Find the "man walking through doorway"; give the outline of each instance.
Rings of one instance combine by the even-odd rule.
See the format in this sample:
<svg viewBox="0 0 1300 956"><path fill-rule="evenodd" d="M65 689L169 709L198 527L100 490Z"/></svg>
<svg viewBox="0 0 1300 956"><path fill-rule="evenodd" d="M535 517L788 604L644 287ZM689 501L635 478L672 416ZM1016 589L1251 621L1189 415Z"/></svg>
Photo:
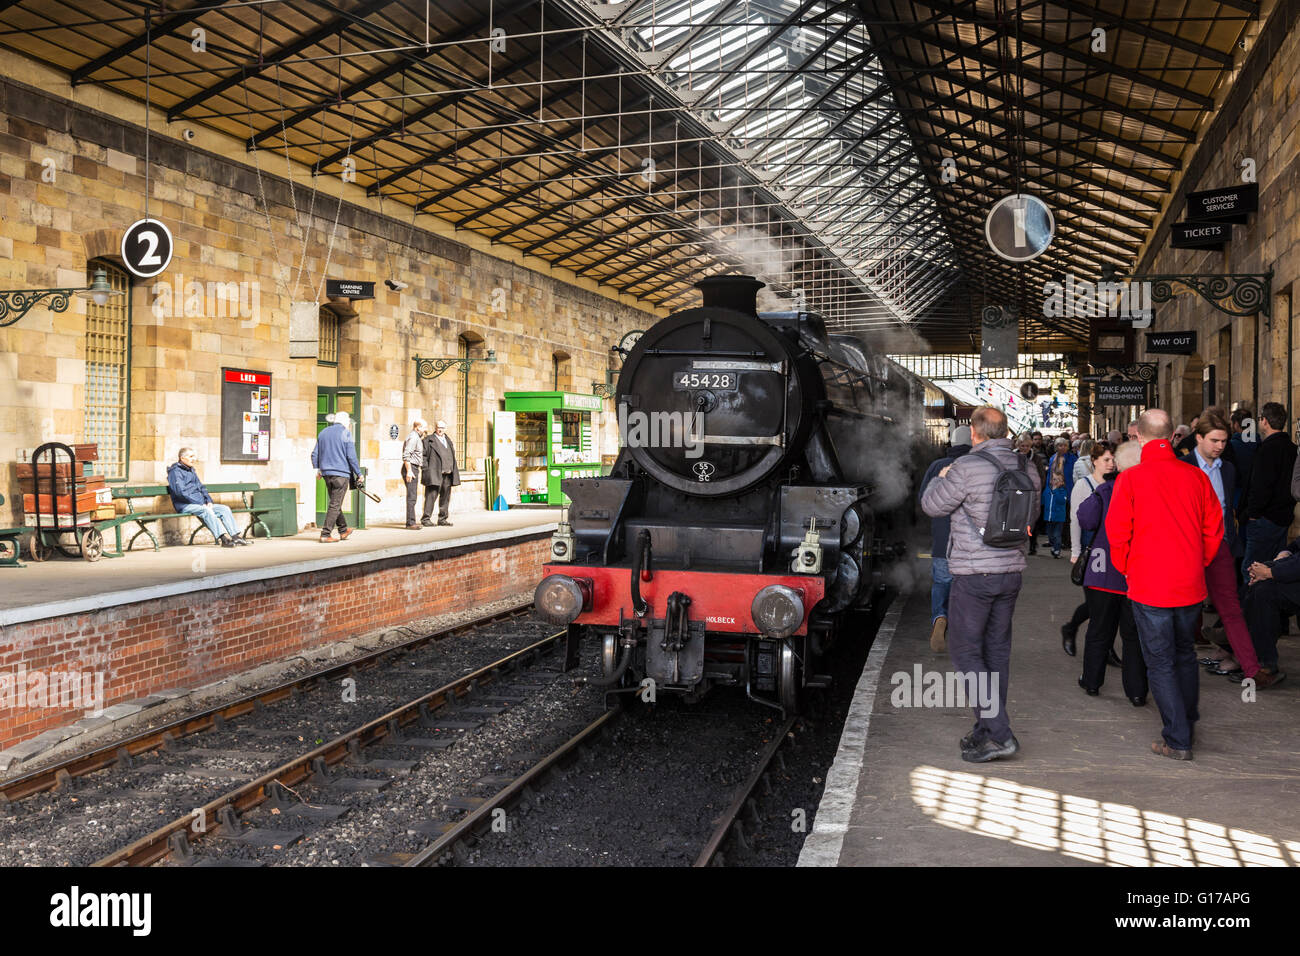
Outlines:
<svg viewBox="0 0 1300 956"><path fill-rule="evenodd" d="M321 543L333 543L332 532L337 524L340 540L344 540L352 533L343 514L343 501L353 481L360 476L361 469L355 451L353 437L350 430L350 416L343 410L326 417L330 423L319 435L311 456L312 465L325 483L328 494L328 506L321 529Z"/></svg>

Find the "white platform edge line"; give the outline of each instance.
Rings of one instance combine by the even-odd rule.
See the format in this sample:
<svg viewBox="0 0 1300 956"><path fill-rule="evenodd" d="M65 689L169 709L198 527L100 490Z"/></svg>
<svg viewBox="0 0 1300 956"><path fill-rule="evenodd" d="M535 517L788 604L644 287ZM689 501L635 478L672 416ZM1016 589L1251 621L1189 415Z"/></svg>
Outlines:
<svg viewBox="0 0 1300 956"><path fill-rule="evenodd" d="M805 840L797 863L798 867L837 866L856 800L876 694L884 664L903 609L911 591L900 593L882 621L854 693L844 724L840 740L815 817L814 827Z"/></svg>
<svg viewBox="0 0 1300 956"><path fill-rule="evenodd" d="M0 610L0 627L154 600L176 595L216 589L254 581L262 581L422 553L429 553L520 536L552 532L559 526L555 521L428 543L392 547L387 549L266 567L260 567L116 592L106 592L63 601Z"/></svg>

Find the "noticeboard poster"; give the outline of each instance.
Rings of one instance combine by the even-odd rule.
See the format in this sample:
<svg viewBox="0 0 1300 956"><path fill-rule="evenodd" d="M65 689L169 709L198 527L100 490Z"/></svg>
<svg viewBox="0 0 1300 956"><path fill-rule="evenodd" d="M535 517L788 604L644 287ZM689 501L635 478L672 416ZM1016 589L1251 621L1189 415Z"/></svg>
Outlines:
<svg viewBox="0 0 1300 956"><path fill-rule="evenodd" d="M222 381L221 460L235 462L264 462L270 459L270 424L272 393L271 373L240 369L222 368Z"/></svg>

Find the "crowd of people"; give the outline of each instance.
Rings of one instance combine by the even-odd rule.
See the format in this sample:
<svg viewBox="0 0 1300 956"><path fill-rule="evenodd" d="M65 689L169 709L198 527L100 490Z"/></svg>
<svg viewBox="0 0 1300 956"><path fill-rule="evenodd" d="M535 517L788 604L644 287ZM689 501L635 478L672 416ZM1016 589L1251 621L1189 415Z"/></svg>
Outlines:
<svg viewBox="0 0 1300 956"><path fill-rule="evenodd" d="M1061 629L1063 651L1077 658L1079 630L1086 625L1078 686L1091 697L1100 695L1108 666L1118 667L1125 696L1137 708L1153 697L1163 724L1161 739L1151 743L1153 753L1179 760L1192 760L1201 666L1208 674L1267 690L1286 679L1278 660L1278 640L1300 609L1300 537L1286 543L1300 491L1300 467L1283 405L1269 401L1255 418L1248 409L1207 408L1188 425L1175 426L1166 411L1154 409L1101 439L1080 433L1010 435L1007 417L994 407L976 408L969 427L955 429L947 455L932 464L920 484L919 503L932 520L931 649L948 651L959 673L996 675L1000 706L993 716L977 706L975 727L960 743L962 759L978 763L1010 756L1020 748L1005 710L1011 642L1011 621L1028 555L1037 554L1042 534L1054 560L1068 552L1072 581L1083 588L1083 598Z"/></svg>

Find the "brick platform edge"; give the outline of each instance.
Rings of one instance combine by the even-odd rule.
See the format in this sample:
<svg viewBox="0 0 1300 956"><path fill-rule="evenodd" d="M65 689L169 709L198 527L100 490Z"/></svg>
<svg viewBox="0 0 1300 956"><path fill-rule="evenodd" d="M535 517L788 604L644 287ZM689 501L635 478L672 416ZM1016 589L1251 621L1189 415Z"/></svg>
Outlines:
<svg viewBox="0 0 1300 956"><path fill-rule="evenodd" d="M549 552L549 533L509 541L503 546L469 545L462 549L412 555L131 604L0 628L0 749L79 720L93 706L104 708L170 688L200 686L331 641L429 616L491 602L529 588L540 578L540 569ZM95 699L96 675L102 675L103 700Z"/></svg>

